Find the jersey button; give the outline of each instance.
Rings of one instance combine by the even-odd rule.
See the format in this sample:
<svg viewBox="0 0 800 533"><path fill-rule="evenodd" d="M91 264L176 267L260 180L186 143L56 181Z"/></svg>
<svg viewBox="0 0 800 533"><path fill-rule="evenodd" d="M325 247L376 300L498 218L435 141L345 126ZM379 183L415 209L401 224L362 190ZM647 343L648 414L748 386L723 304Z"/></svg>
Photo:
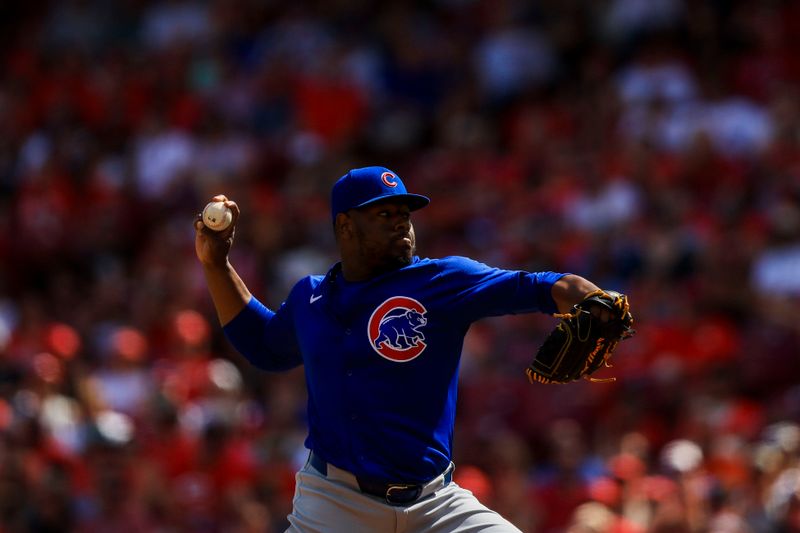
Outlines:
<svg viewBox="0 0 800 533"><path fill-rule="evenodd" d="M351 335L352 331L352 330L348 328L348 329L345 330L345 334L347 335Z"/></svg>
<svg viewBox="0 0 800 533"><path fill-rule="evenodd" d="M352 370L348 370L346 373L346 374L348 377L352 377L353 373L353 371Z"/></svg>
<svg viewBox="0 0 800 533"><path fill-rule="evenodd" d="M351 420L356 420L358 419L358 415L356 414L351 414Z"/></svg>

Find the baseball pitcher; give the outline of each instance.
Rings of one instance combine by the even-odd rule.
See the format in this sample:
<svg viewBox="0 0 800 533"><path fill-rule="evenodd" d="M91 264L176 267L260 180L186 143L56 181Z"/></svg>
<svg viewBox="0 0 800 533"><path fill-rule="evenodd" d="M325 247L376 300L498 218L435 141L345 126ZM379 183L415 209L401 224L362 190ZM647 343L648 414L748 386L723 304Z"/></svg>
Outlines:
<svg viewBox="0 0 800 533"><path fill-rule="evenodd" d="M282 371L304 364L308 395L308 461L298 473L289 532L408 532L514 531L518 529L453 482L452 446L459 364L464 337L472 323L485 317L544 311L562 318L558 326L545 340L526 374L536 383L564 383L587 377L607 362L618 341L632 333L628 299L620 293L604 290L575 274L501 270L464 257L424 258L417 256L411 213L428 205L430 198L408 192L399 176L387 168L375 166L350 170L333 185L330 214L341 259L325 274L300 279L278 309L269 309L253 296L228 260L240 212L236 203L221 195L211 200L224 202L233 213L231 225L220 232L204 226L200 214L195 221L196 248L219 319L230 342L251 364L266 371Z"/></svg>

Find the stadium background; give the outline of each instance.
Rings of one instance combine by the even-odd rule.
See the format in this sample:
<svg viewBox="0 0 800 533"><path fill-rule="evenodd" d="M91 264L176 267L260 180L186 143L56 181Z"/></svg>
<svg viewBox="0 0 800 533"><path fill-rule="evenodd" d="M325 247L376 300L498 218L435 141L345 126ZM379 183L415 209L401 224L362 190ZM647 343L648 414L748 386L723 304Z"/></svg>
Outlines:
<svg viewBox="0 0 800 533"><path fill-rule="evenodd" d="M615 356L614 383L530 386L522 371L554 319L526 316L476 323L465 344L455 448L456 479L527 532L800 532L800 328L796 317L800 291L800 3L795 1L555 0L316 1L65 0L2 3L0 14L0 532L282 531L291 505L294 471L305 460L302 370L273 376L249 369L221 336L193 250L192 218L210 196L223 191L243 208L233 260L255 294L277 306L298 276L324 271L335 258L328 208L329 187L348 168L378 163L396 170L414 189L434 198L431 207L415 215L421 256L467 255L501 267L571 271L630 295L639 331Z"/></svg>

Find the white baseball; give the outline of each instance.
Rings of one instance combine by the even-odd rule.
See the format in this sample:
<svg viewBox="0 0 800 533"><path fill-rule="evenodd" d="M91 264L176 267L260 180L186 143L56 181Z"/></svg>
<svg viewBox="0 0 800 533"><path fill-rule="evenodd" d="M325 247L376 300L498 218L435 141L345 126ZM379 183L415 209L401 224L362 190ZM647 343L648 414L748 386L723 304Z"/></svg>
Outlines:
<svg viewBox="0 0 800 533"><path fill-rule="evenodd" d="M221 201L216 202L211 202L206 205L203 211L202 216L203 223L209 228L215 231L221 231L227 228L232 223L232 211Z"/></svg>

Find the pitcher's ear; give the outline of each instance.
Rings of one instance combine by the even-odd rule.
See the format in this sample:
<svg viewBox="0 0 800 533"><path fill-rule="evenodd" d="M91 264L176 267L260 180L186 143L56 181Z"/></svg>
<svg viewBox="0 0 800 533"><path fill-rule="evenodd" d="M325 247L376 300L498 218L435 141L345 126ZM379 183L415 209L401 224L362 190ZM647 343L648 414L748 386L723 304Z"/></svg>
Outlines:
<svg viewBox="0 0 800 533"><path fill-rule="evenodd" d="M353 230L352 225L352 219L348 214L344 213L338 213L335 219L334 226L334 232L336 237L347 236L352 235Z"/></svg>

